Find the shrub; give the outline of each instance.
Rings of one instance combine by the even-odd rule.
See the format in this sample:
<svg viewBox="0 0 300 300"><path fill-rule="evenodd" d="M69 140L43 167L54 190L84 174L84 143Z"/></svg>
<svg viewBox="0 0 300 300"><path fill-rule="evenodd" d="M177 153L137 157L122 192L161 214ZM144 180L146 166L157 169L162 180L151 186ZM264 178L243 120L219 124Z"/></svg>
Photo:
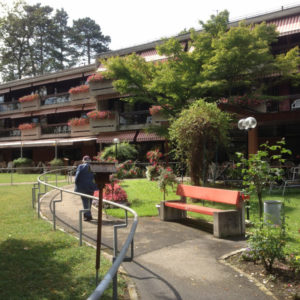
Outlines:
<svg viewBox="0 0 300 300"><path fill-rule="evenodd" d="M258 222L255 227L249 239L249 243L250 249L252 249L257 256L257 257L263 264L265 268L268 272L272 271L272 267L275 260L282 260L285 258L284 249L286 245L287 235L284 229L284 226L280 227L275 225L265 224L261 222Z"/></svg>
<svg viewBox="0 0 300 300"><path fill-rule="evenodd" d="M52 160L49 162L49 163L51 167L62 166L64 166L64 163L62 159L57 158Z"/></svg>
<svg viewBox="0 0 300 300"><path fill-rule="evenodd" d="M173 171L170 167L164 168L165 167L160 167L159 170L159 175L157 178L158 185L160 189L163 193L163 200L165 200L165 196L167 193L167 187L170 186L173 188L174 185L178 183L176 177L176 176L173 172Z"/></svg>
<svg viewBox="0 0 300 300"><path fill-rule="evenodd" d="M19 158L14 160L13 163L14 167L19 168L16 172L19 173L30 173L30 170L26 169L27 168L32 166L33 164L33 160L28 158L21 158L21 157ZM20 168L22 167L26 167L24 169Z"/></svg>
<svg viewBox="0 0 300 300"><path fill-rule="evenodd" d="M296 274L300 273L300 253L290 253L286 255L286 261L289 266L294 273Z"/></svg>
<svg viewBox="0 0 300 300"><path fill-rule="evenodd" d="M129 160L122 163L117 166L117 171L116 178L120 179L133 178L139 178L143 177L143 173L141 169L134 164L131 160Z"/></svg>
<svg viewBox="0 0 300 300"><path fill-rule="evenodd" d="M133 145L129 145L131 144L124 142L117 145L117 160L123 162L127 160L135 160L138 154L138 152ZM100 152L100 159L105 160L109 158L109 157L113 157L116 158L116 150L115 145L111 145L111 146L105 148L101 154Z"/></svg>

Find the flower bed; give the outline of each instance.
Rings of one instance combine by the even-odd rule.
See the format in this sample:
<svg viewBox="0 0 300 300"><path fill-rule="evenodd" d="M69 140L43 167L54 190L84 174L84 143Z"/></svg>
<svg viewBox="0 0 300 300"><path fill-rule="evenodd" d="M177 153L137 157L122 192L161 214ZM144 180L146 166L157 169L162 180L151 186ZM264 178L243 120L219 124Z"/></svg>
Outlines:
<svg viewBox="0 0 300 300"><path fill-rule="evenodd" d="M112 184L106 184L104 189L103 196L104 199L107 200L118 203L128 205L128 199L127 194L123 188L119 185L116 183ZM99 197L99 192L98 190L94 192L94 196L97 197ZM94 200L93 203L97 208L98 206L98 200Z"/></svg>
<svg viewBox="0 0 300 300"><path fill-rule="evenodd" d="M36 100L40 97L39 96L38 94L30 94L32 95L27 95L20 98L18 100L20 103L29 102Z"/></svg>
<svg viewBox="0 0 300 300"><path fill-rule="evenodd" d="M70 119L68 122L68 125L71 126L83 126L89 124L89 119L87 118L72 118L74 119Z"/></svg>
<svg viewBox="0 0 300 300"><path fill-rule="evenodd" d="M88 113L87 114L88 118L95 120L110 119L114 119L115 116L113 112L109 111L98 111L94 110L96 111L92 111Z"/></svg>
<svg viewBox="0 0 300 300"><path fill-rule="evenodd" d="M74 87L69 90L68 93L72 95L76 94L87 93L89 90L89 86L87 85L79 85L81 86Z"/></svg>
<svg viewBox="0 0 300 300"><path fill-rule="evenodd" d="M36 128L36 123L22 123L24 124L20 124L18 127L18 129L22 131L23 130L30 130Z"/></svg>

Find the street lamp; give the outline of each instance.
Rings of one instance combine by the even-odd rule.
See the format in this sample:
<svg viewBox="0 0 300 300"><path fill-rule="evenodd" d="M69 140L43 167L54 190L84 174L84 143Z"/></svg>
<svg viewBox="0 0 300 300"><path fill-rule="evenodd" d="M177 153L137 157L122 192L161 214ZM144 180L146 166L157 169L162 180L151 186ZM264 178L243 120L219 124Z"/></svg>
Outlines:
<svg viewBox="0 0 300 300"><path fill-rule="evenodd" d="M115 145L115 157L117 161L117 146L120 142L119 138L115 138L114 137L113 142Z"/></svg>
<svg viewBox="0 0 300 300"><path fill-rule="evenodd" d="M247 134L249 130L254 129L257 125L257 120L253 117L248 117L246 118L240 119L238 122L238 128L241 130L246 130L247 132ZM247 220L249 220L249 203L247 199L246 201L246 208Z"/></svg>

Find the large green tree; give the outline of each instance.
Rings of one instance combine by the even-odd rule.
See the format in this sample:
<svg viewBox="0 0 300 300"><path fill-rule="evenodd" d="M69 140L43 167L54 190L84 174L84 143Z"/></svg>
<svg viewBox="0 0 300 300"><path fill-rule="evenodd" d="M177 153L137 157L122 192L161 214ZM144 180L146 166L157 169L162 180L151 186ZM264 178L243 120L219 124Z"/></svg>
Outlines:
<svg viewBox="0 0 300 300"><path fill-rule="evenodd" d="M278 34L275 30L275 26L264 23L246 26L242 21L237 27L228 27L228 12L224 11L213 17L206 23L200 22L204 28L199 32L190 29L190 40L187 45L182 43L179 39L172 38L157 47L158 54L168 58L151 63L147 62L140 56L134 53L125 57L113 57L103 62L107 69L105 76L112 79L115 87L120 93L132 95L126 101L142 101L162 106L171 115L176 115L192 101L196 99L203 98L209 101L215 101L223 97L245 96L252 97L261 97L268 96L267 92L270 86L278 84L279 80L299 78L298 70L299 60L297 47L284 54L277 56L271 54L271 44L276 41Z"/></svg>
<svg viewBox="0 0 300 300"><path fill-rule="evenodd" d="M177 157L186 161L189 168L191 178L193 185L200 185L201 178L204 185L205 184L207 175L208 166L214 156L214 150L220 145L226 145L228 141L228 133L230 125L230 118L229 114L220 110L215 103L209 103L202 100L197 100L192 103L189 108L182 110L178 117L172 121L169 131L171 140L175 146L175 152Z"/></svg>
<svg viewBox="0 0 300 300"><path fill-rule="evenodd" d="M102 34L100 26L93 20L87 17L73 21L72 34L72 42L77 48L83 59L90 65L92 59L96 54L108 51L108 45L111 40L109 36L105 36Z"/></svg>

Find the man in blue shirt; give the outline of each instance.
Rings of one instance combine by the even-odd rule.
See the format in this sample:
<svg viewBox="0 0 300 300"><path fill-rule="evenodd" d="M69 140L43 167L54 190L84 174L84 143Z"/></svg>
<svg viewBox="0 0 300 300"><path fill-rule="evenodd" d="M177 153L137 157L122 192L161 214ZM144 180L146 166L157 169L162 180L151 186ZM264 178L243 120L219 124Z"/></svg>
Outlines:
<svg viewBox="0 0 300 300"><path fill-rule="evenodd" d="M89 195L93 195L95 190L97 190L97 186L94 182L94 178L93 174L90 170L89 162L91 161L90 157L86 155L86 156L83 157L82 162L77 168L76 174L75 177L75 192L77 192ZM81 197L84 209L89 209L89 211L84 213L84 221L88 221L92 220L91 207L92 199L82 196Z"/></svg>

